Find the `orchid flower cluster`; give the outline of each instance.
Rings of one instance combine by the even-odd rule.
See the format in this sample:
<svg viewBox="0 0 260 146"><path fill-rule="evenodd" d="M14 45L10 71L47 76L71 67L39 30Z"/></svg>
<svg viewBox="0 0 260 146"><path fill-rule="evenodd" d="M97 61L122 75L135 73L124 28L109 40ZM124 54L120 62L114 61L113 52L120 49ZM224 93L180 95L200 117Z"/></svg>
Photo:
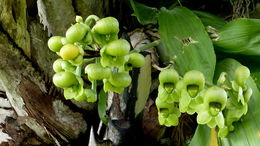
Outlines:
<svg viewBox="0 0 260 146"><path fill-rule="evenodd" d="M158 111L158 119L160 124L168 127L173 126L177 126L179 122L178 118L181 116L181 113L186 113L190 115L197 113L197 122L200 124L207 124L211 128L218 128L218 137L225 137L228 135L229 131L233 131L234 129L233 123L237 121L244 115L247 113L248 106L248 102L252 94L252 89L248 86L247 81L250 75L250 72L248 68L244 66L239 66L235 71L231 80L226 80L226 73L224 72L220 74L217 85L206 86L205 82L205 78L203 74L199 71L193 70L186 72L183 77L178 74L176 70L170 68L162 70L159 75L159 79L158 96L156 100L156 104ZM227 88L229 84L232 87Z"/></svg>

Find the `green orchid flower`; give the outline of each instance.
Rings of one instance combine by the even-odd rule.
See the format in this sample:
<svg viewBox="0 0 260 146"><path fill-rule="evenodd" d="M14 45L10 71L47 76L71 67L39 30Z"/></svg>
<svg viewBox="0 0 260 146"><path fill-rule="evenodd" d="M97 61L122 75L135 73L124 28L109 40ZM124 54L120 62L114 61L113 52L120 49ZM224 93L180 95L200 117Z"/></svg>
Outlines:
<svg viewBox="0 0 260 146"><path fill-rule="evenodd" d="M117 40L118 38L119 27L119 23L116 18L112 17L105 17L107 18L103 18L97 21L95 25L93 27L91 31L93 37L96 43L101 44L99 45L104 45L114 40Z"/></svg>
<svg viewBox="0 0 260 146"><path fill-rule="evenodd" d="M79 84L66 88L64 88L64 95L65 99L76 99L74 100L79 101L96 102L97 100L97 96L95 92L93 90L89 89L85 89L84 86L84 82L82 78L78 77L76 77L78 81Z"/></svg>
<svg viewBox="0 0 260 146"><path fill-rule="evenodd" d="M189 114L194 114L202 103L203 103L203 98L202 96L205 84L205 80L204 76L201 72L194 70L192 70L184 74L183 81L178 85L177 89L180 96L180 102L179 107L181 112L186 112Z"/></svg>
<svg viewBox="0 0 260 146"><path fill-rule="evenodd" d="M115 40L111 42L106 45L100 50L101 54L101 65L105 67L112 67L116 66L119 67L124 65L128 59L127 54L128 54L130 49L130 45L126 40L120 39L119 40Z"/></svg>
<svg viewBox="0 0 260 146"><path fill-rule="evenodd" d="M158 118L160 125L164 125L168 127L173 126L177 126L179 122L178 118L179 118L181 114L178 108L175 107L174 103L168 103L161 100L159 99L161 98L157 98L156 100L156 104L158 111Z"/></svg>
<svg viewBox="0 0 260 146"><path fill-rule="evenodd" d="M176 86L179 80L179 76L177 72L173 69L165 69L161 71L159 75L159 80L160 84L158 90L158 99L164 102L170 103L177 102L179 101L179 97L177 95L176 90Z"/></svg>
<svg viewBox="0 0 260 146"><path fill-rule="evenodd" d="M110 68L106 67L104 67L99 63L91 63L93 64L88 64L85 68L85 72L88 76L88 78L90 81L101 80L105 79L110 77L112 72Z"/></svg>
<svg viewBox="0 0 260 146"><path fill-rule="evenodd" d="M224 117L222 112L224 109L226 105L227 101L227 94L225 90L219 87L215 86L208 88L205 92L203 96L204 96L204 100L203 104L202 109L198 111L197 122L200 124L206 124L211 128L215 128L217 125L219 128L223 128L225 126L225 122Z"/></svg>

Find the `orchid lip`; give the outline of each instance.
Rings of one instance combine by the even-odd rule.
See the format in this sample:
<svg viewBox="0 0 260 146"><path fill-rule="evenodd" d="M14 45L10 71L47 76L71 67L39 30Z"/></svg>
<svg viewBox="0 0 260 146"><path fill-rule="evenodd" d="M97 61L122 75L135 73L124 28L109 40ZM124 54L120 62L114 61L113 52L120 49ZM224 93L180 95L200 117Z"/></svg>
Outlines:
<svg viewBox="0 0 260 146"><path fill-rule="evenodd" d="M173 89L175 88L175 84L173 83L164 83L163 86L166 92L168 93L172 93Z"/></svg>
<svg viewBox="0 0 260 146"><path fill-rule="evenodd" d="M187 85L187 90L190 96L192 97L196 97L199 92L199 86L195 84L190 84L192 85Z"/></svg>
<svg viewBox="0 0 260 146"><path fill-rule="evenodd" d="M221 106L223 106L219 103L215 102L210 102L209 105L209 111L212 116L217 116L221 110Z"/></svg>

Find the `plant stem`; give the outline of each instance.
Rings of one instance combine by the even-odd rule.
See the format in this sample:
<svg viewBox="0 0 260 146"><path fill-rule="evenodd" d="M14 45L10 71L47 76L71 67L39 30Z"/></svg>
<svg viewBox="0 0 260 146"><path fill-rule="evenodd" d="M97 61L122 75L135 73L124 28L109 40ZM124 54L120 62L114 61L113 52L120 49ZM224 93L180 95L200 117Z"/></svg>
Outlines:
<svg viewBox="0 0 260 146"><path fill-rule="evenodd" d="M211 128L211 130L210 135L211 133L210 140L210 146L218 146L217 133L215 129L216 128Z"/></svg>
<svg viewBox="0 0 260 146"><path fill-rule="evenodd" d="M131 53L140 52L151 48L159 45L160 44L160 40L155 40L157 41L154 41L139 48L135 49L129 52Z"/></svg>
<svg viewBox="0 0 260 146"><path fill-rule="evenodd" d="M84 58L83 60L83 64L90 62L96 59L94 58Z"/></svg>
<svg viewBox="0 0 260 146"><path fill-rule="evenodd" d="M92 82L92 84L91 88L96 94L97 96L97 90L96 92L97 85L97 81L96 80ZM100 63L100 57L96 57L98 58L94 58L96 59L95 62L96 63ZM96 47L95 45L94 47L97 52L98 48L97 45Z"/></svg>
<svg viewBox="0 0 260 146"><path fill-rule="evenodd" d="M94 20L95 22L99 20L100 18L98 16L94 15L90 15L86 18L85 22L86 23L84 24L91 25L91 24Z"/></svg>
<svg viewBox="0 0 260 146"><path fill-rule="evenodd" d="M76 67L76 75L80 77L81 75L82 69L82 65L80 65Z"/></svg>

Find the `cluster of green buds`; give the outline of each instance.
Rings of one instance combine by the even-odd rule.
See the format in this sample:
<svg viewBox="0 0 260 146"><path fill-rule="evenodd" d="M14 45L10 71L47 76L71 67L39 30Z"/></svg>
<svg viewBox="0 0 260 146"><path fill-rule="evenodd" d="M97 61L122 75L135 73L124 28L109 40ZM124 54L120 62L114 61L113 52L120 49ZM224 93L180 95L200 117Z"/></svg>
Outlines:
<svg viewBox="0 0 260 146"><path fill-rule="evenodd" d="M53 70L56 72L53 77L53 82L56 86L64 89L64 97L67 99L74 99L78 101L82 101L84 100L88 102L94 102L97 100L97 96L96 96L94 91L88 88L84 88L84 82L82 78L78 75L79 73L78 68L72 64L68 61L61 59L57 59L53 64Z"/></svg>
<svg viewBox="0 0 260 146"><path fill-rule="evenodd" d="M235 71L233 76L233 80L231 82L231 88L230 90L226 90L228 94L228 103L224 111L225 123L225 127L219 129L219 136L221 137L225 137L228 135L229 131L233 131L235 128L233 125L233 123L241 119L241 117L247 113L248 109L248 102L253 92L252 90L253 89L248 86L247 81L250 75L250 71L247 67L243 66L239 66Z"/></svg>
<svg viewBox="0 0 260 146"><path fill-rule="evenodd" d="M250 75L249 69L244 66L239 66L236 70L234 74L234 81L226 80L225 74L227 73L223 72L220 76L217 85L205 86L205 80L204 75L200 71L194 70L189 71L184 74L183 78L173 69L165 69L161 71L159 75L159 79L160 83L158 89L158 96L156 100L156 104L158 111L158 119L160 124L168 127L178 125L178 119L181 113L186 113L191 115L197 112L197 122L200 124L207 124L211 128L218 128L218 137L226 137L229 131L234 130L233 122L238 121L241 117L247 113L247 104L252 94L252 90L246 83L246 82ZM231 89L226 87L231 86Z"/></svg>
<svg viewBox="0 0 260 146"><path fill-rule="evenodd" d="M130 85L132 80L128 72L134 68L139 68L144 65L145 60L143 54L130 52L130 44L125 39L118 39L119 27L119 23L116 18L112 17L100 18L94 15L89 15L84 22L82 17L76 15L76 23L69 27L65 37L61 36L54 36L49 39L48 44L49 49L61 57L55 61L53 65L53 69L55 73L53 77L53 82L56 86L64 89L64 97L67 99L73 99L80 101L95 102L97 99L97 94L96 87L102 83L98 81L103 81L103 87L105 92L111 91L118 93L122 93L124 89ZM86 74L88 79L91 83L89 86L83 79ZM85 67L85 70L81 69Z"/></svg>

